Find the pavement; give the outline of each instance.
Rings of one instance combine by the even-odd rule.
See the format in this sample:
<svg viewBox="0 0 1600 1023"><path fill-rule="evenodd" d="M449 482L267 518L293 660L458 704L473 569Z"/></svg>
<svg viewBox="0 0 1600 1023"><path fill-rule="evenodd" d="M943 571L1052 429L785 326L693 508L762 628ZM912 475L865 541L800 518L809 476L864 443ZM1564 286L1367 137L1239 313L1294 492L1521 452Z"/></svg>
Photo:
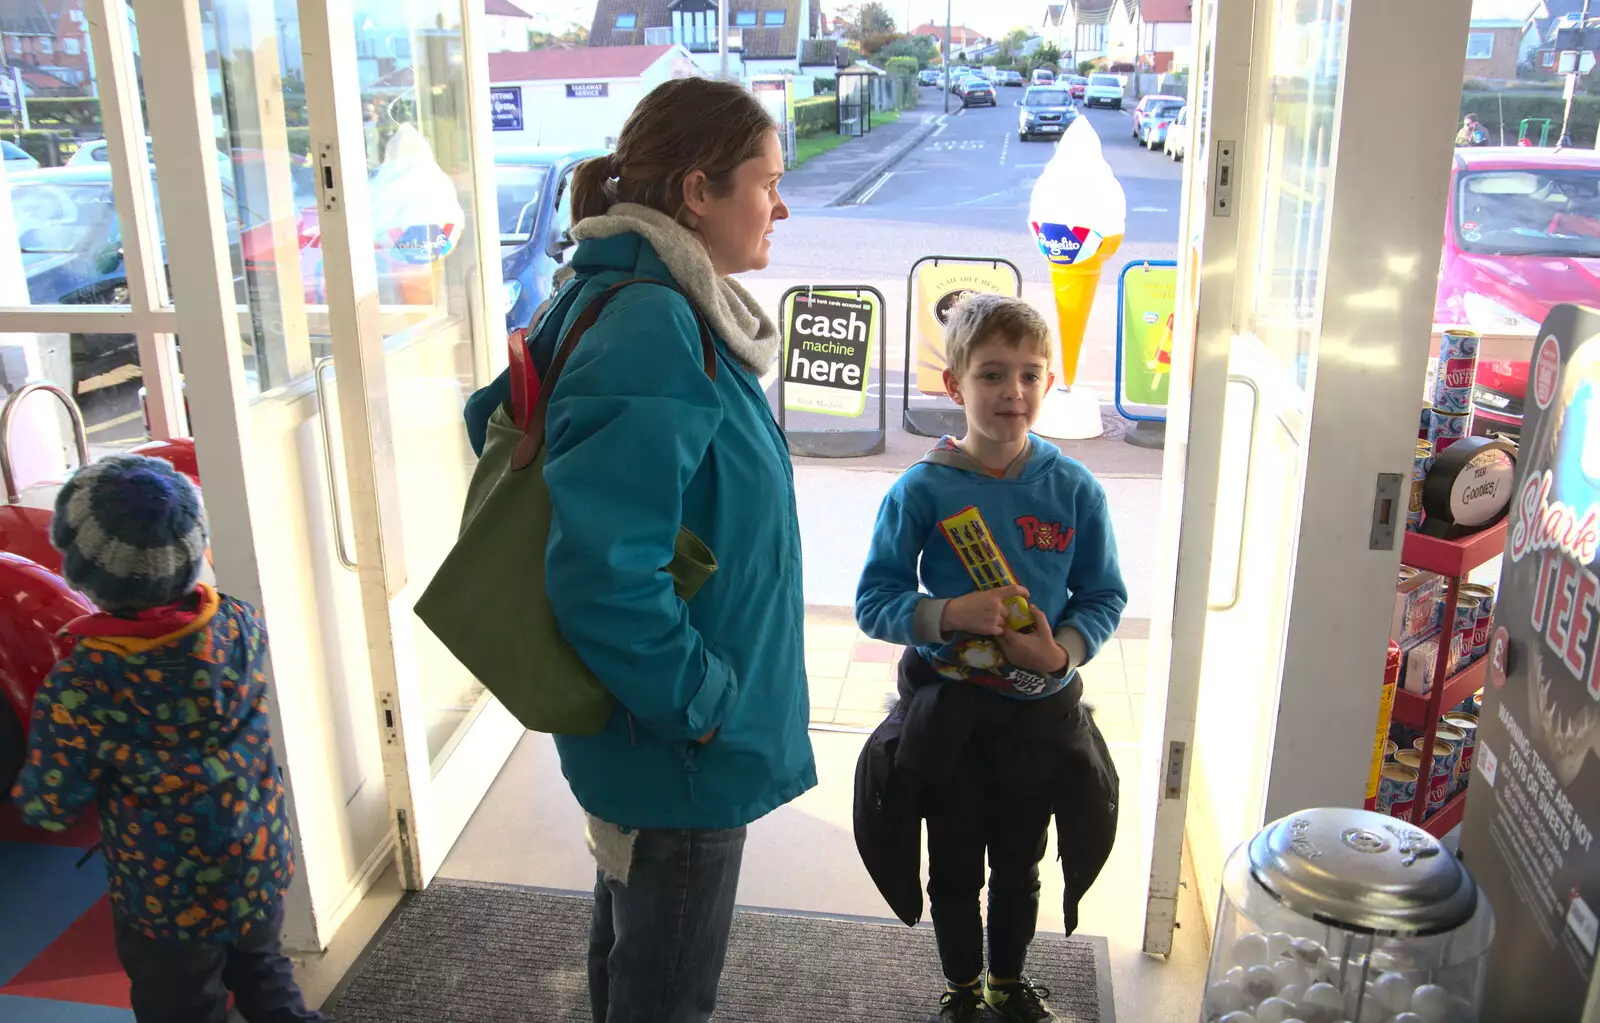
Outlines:
<svg viewBox="0 0 1600 1023"><path fill-rule="evenodd" d="M784 174L781 193L791 209L813 209L837 205L851 198L901 159L933 130L943 112L942 106L929 98L933 90L923 90L922 105L901 112L898 121L876 127L865 135L811 159L803 166Z"/></svg>

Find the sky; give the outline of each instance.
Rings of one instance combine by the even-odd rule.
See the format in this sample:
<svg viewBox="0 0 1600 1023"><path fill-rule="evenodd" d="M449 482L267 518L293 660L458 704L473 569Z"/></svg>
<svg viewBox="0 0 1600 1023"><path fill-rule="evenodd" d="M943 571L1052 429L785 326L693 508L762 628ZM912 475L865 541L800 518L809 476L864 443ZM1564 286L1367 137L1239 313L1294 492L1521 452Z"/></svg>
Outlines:
<svg viewBox="0 0 1600 1023"><path fill-rule="evenodd" d="M1017 26L1036 28L1042 24L1046 0L950 0L952 18L955 24L965 24L992 37L997 37ZM592 22L595 5L594 0L510 0L530 13L558 20L569 20L586 26ZM931 19L943 25L946 13L946 0L883 0L901 31L905 30L908 16L912 25L925 24ZM842 0L823 0L823 11L830 17L844 4Z"/></svg>

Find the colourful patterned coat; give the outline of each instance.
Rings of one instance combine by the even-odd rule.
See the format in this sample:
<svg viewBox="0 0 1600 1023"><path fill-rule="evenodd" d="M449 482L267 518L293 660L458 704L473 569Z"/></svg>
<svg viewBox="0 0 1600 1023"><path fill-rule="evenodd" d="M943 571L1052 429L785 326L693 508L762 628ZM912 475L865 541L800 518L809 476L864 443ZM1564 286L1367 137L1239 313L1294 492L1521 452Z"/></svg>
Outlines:
<svg viewBox="0 0 1600 1023"><path fill-rule="evenodd" d="M283 790L270 739L263 667L267 646L265 628L253 607L201 586L189 600L135 622L99 614L72 628L80 637L72 655L58 665L36 695L27 762L11 795L28 824L61 831L91 802L97 800L111 898L116 915L153 938L228 943L272 916L293 873L292 851ZM113 635L123 623L133 635Z"/></svg>

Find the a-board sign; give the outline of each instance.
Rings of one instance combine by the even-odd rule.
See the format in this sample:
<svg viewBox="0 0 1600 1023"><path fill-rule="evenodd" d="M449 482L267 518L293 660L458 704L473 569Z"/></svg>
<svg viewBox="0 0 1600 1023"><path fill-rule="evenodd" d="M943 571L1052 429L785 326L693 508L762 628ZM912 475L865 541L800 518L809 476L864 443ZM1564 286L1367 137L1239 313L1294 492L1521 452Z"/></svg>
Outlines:
<svg viewBox="0 0 1600 1023"><path fill-rule="evenodd" d="M522 131L524 126L522 100L522 91L520 86L507 86L490 88L490 100L492 129L496 131Z"/></svg>
<svg viewBox="0 0 1600 1023"><path fill-rule="evenodd" d="M915 307L915 333L916 387L924 395L945 394L943 372L947 365L944 344L944 329L951 311L967 294L990 293L1012 296L1018 294L1018 282L1015 269L1007 263L947 262L922 262L915 270L912 300Z"/></svg>
<svg viewBox="0 0 1600 1023"><path fill-rule="evenodd" d="M1495 926L1481 1020L1579 1021L1600 947L1600 850L1592 830L1600 826L1600 312L1561 304L1550 311L1534 344L1535 364L1557 370L1535 374L1528 390L1494 617L1493 636L1461 836L1461 856L1494 908Z"/></svg>
<svg viewBox="0 0 1600 1023"><path fill-rule="evenodd" d="M1164 420L1169 396L1170 370L1174 332L1178 270L1175 262L1138 261L1126 264L1119 277L1119 309L1117 407L1120 414L1131 420Z"/></svg>
<svg viewBox="0 0 1600 1023"><path fill-rule="evenodd" d="M784 325L784 405L789 410L850 417L861 415L865 409L871 355L881 317L877 302L870 296L816 291L796 291L788 303Z"/></svg>

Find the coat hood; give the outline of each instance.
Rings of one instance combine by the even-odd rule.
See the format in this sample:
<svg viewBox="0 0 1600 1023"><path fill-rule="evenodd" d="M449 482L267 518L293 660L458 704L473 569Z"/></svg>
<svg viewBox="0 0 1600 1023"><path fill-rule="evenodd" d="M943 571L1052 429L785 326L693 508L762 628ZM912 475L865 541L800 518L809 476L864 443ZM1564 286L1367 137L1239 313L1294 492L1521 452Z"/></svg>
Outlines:
<svg viewBox="0 0 1600 1023"><path fill-rule="evenodd" d="M1030 433L1030 447L1009 466L1001 479L1006 480L1031 481L1040 478L1053 470L1062 456L1057 446ZM956 438L946 435L920 461L930 464L940 465L965 471L987 478L993 478L987 469L981 465L961 448Z"/></svg>

